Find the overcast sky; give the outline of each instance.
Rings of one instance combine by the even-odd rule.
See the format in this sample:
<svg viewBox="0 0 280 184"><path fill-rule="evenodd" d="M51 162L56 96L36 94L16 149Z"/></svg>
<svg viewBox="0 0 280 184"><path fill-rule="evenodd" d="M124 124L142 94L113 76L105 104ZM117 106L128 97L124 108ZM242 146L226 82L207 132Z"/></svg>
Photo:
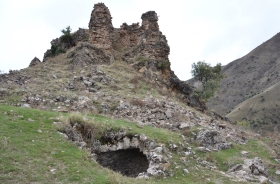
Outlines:
<svg viewBox="0 0 280 184"><path fill-rule="evenodd" d="M280 0L175 0L171 1L155 0L103 0L105 4L109 9L113 18L112 20L114 28L119 28L124 21L129 24L141 22L141 14L151 10L156 11L159 16L159 23L160 29L167 38L171 51L169 57L171 64L171 69L174 70L180 79L185 80L191 78L191 63L199 61L204 61L214 65L219 62L224 65L232 61L245 55L253 49L273 36L280 31ZM62 36L60 30L70 25L74 32L79 28L88 28L88 24L94 4L102 1L85 0L0 0L0 70L9 71L9 69L20 69L28 67L31 60L36 56L42 61L45 50L50 49L50 41L55 38Z"/></svg>

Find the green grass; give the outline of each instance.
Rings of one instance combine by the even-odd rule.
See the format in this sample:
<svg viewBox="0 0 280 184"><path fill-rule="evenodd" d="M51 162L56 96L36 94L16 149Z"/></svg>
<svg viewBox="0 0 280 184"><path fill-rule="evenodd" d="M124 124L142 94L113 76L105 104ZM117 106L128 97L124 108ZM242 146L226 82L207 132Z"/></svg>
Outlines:
<svg viewBox="0 0 280 184"><path fill-rule="evenodd" d="M161 177L157 177L146 180L142 180L126 177L102 167L96 162L91 160L89 153L78 148L57 132L58 127L52 123L55 121L63 121L63 117L70 118L74 114L60 114L56 112L52 112L23 108L0 105L0 183L98 183L96 184L111 183L133 183L137 184L148 183L224 183L235 183L224 176L217 172L201 167L196 168L196 160L186 157L186 162L182 163L180 159L185 155L173 153L173 157L170 161L171 165L167 172L174 174L165 178ZM78 117L85 117L88 119L84 123L92 122L101 129L100 131L111 129L115 130L126 129L128 134L138 134L143 133L151 139L155 139L159 143L168 144L171 139L175 144L182 140L180 134L166 130L143 125L143 128L139 128L133 123L122 120L115 120L103 116L91 115L78 115ZM236 150L229 150L213 153L217 163L225 161L230 157L236 155L242 149L237 147ZM182 170L187 168L191 174L184 174ZM256 143L253 142L249 144L252 148ZM264 150L260 150L258 154L262 155ZM55 168L54 174L50 171ZM29 121L31 119L35 121Z"/></svg>
<svg viewBox="0 0 280 184"><path fill-rule="evenodd" d="M10 107L0 105L0 123L1 127L0 132L0 141L1 145L0 154L0 179L1 183L29 183L33 182L46 183L54 183L59 181L64 183L68 183L72 182L77 183L91 183L92 181L96 181L96 183L108 183L108 178L105 177L108 172L100 167L97 163L89 161L87 153L80 150L58 134L56 129L52 124L53 120L49 119L59 115L56 113L19 108ZM56 169L54 174L49 170ZM33 122L28 121L29 118L33 118ZM43 132L39 134L38 129Z"/></svg>

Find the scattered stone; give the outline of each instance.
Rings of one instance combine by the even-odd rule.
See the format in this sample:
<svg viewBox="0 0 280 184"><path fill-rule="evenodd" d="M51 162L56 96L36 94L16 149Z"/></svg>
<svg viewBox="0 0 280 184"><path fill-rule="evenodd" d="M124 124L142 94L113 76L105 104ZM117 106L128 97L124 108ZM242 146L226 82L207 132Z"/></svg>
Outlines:
<svg viewBox="0 0 280 184"><path fill-rule="evenodd" d="M53 124L62 124L62 122L53 122Z"/></svg>
<svg viewBox="0 0 280 184"><path fill-rule="evenodd" d="M172 151L177 151L178 147L176 144L171 143L170 142L169 147Z"/></svg>
<svg viewBox="0 0 280 184"><path fill-rule="evenodd" d="M280 175L280 170L276 170L275 174Z"/></svg>
<svg viewBox="0 0 280 184"><path fill-rule="evenodd" d="M231 148L233 146L232 143L228 143L225 138L226 137L221 136L220 132L219 132L216 130L204 130L200 131L197 137L197 140L199 140L203 146L208 148L211 149L216 149L221 150Z"/></svg>
<svg viewBox="0 0 280 184"><path fill-rule="evenodd" d="M241 178L246 180L244 181L250 181L263 183L267 183L268 181L267 176L268 178L268 173L260 158L256 157L252 159L246 159L244 160L244 164L238 164L230 169L227 173L237 178Z"/></svg>
<svg viewBox="0 0 280 184"><path fill-rule="evenodd" d="M242 156L247 158L249 156L247 151L241 151L241 154Z"/></svg>
<svg viewBox="0 0 280 184"><path fill-rule="evenodd" d="M197 147L197 151L205 153L207 152L211 152L211 150L207 148L203 147Z"/></svg>
<svg viewBox="0 0 280 184"><path fill-rule="evenodd" d="M53 174L55 174L57 169L50 169L50 172Z"/></svg>
<svg viewBox="0 0 280 184"><path fill-rule="evenodd" d="M190 128L190 124L188 123L181 123L179 127L179 129L183 130L188 129Z"/></svg>
<svg viewBox="0 0 280 184"><path fill-rule="evenodd" d="M93 93L97 92L97 89L93 88L89 88L89 92L93 92Z"/></svg>
<svg viewBox="0 0 280 184"><path fill-rule="evenodd" d="M188 169L183 169L183 171L185 174L189 174L189 173Z"/></svg>
<svg viewBox="0 0 280 184"><path fill-rule="evenodd" d="M39 129L38 132L40 133L44 132L43 131Z"/></svg>
<svg viewBox="0 0 280 184"><path fill-rule="evenodd" d="M34 120L30 118L28 118L29 123L30 122L34 122Z"/></svg>
<svg viewBox="0 0 280 184"><path fill-rule="evenodd" d="M135 125L139 128L143 128L143 125L137 124Z"/></svg>
<svg viewBox="0 0 280 184"><path fill-rule="evenodd" d="M269 182L268 178L264 177L265 176L261 176L260 175L259 180L261 184L265 184L269 183Z"/></svg>
<svg viewBox="0 0 280 184"><path fill-rule="evenodd" d="M24 104L20 107L26 108L30 108L32 107L28 104Z"/></svg>
<svg viewBox="0 0 280 184"><path fill-rule="evenodd" d="M165 113L166 117L168 118L172 118L173 116L171 110L168 109Z"/></svg>

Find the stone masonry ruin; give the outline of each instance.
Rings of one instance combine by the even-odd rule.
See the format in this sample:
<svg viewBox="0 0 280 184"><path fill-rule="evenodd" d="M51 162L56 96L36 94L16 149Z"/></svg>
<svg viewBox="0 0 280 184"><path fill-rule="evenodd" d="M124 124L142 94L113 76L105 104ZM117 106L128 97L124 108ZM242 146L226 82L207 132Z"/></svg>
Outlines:
<svg viewBox="0 0 280 184"><path fill-rule="evenodd" d="M192 107L197 107L202 111L207 108L204 103L202 103L194 93L194 89L189 85L178 78L171 69L169 59L170 48L167 40L160 30L158 23L158 14L154 11L147 11L141 15L142 23L133 23L130 25L124 23L118 28L114 28L112 22L112 17L109 9L103 2L95 4L91 14L88 29L81 29L71 34L73 38L73 44L71 47L77 47L69 53L67 55L70 64L69 69L77 67L85 67L89 65L106 64L110 64L116 61L121 60L132 66L136 70L149 80L154 81L160 86L164 86L171 90L182 94L180 100ZM60 37L51 41L52 48L59 48L65 53L70 47L64 44ZM45 52L43 62L47 62L51 58L55 56L51 48ZM73 89L73 84L69 86Z"/></svg>
<svg viewBox="0 0 280 184"><path fill-rule="evenodd" d="M165 170L166 170L165 165L169 165L168 156L167 158L168 151L163 144L156 143L155 141L150 139L143 134L129 135L123 130L116 131L110 130L103 132L101 138L95 138L94 132L96 133L94 129L89 125L85 125L76 121L72 123L70 120L70 123L64 126L62 131L68 139L81 148L88 150L91 154L93 159L103 166L120 173L126 176L133 177L144 177L146 178L152 176L166 176Z"/></svg>

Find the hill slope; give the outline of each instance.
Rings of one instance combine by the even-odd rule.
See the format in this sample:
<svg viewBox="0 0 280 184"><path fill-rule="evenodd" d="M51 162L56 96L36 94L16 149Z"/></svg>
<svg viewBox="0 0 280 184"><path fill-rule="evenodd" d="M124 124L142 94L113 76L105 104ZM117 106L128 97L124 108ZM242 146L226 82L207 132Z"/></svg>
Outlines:
<svg viewBox="0 0 280 184"><path fill-rule="evenodd" d="M189 155L183 155L184 151L181 146L177 151L171 152L170 165L165 172L169 174L165 177L155 177L148 180L126 177L100 166L97 162L93 160L92 154L86 149L79 149L76 145L70 142L60 133L56 130L61 130L61 124L66 123L71 116L77 117L77 115L60 114L56 112L51 112L0 105L0 123L1 129L0 140L0 152L1 156L0 161L0 181L3 183L30 183L34 182L45 183L93 183L100 184L107 183L111 184L116 183L197 183L248 183L244 179L236 174L232 175L224 173L235 164L242 163L246 157L240 159L240 152L245 150L249 153L248 158L260 157L267 167L270 180L280 181L280 177L274 174L277 169L277 162L271 159L273 152L268 146L272 140L266 139L257 140L247 134L249 141L243 145L235 144L233 148L217 152L211 152L205 153L197 151L196 144L189 144L183 139L182 134L162 129L145 126L139 128L133 123L95 115L78 115L88 121L93 120L96 127L110 127L116 130L120 129L125 130L132 134L145 134L149 138L164 144L167 148L170 140L175 144L186 144L193 149L188 149ZM188 173L183 169L187 168Z"/></svg>
<svg viewBox="0 0 280 184"><path fill-rule="evenodd" d="M120 28L112 28L110 10L101 2L94 6L88 29L81 29L70 35L63 35L51 42L52 46L45 54L43 63L35 57L28 68L0 75L0 123L1 127L0 141L1 165L0 178L5 183L35 182L50 183L58 182L67 183L185 183L235 183L279 181L278 166L280 151L277 139L262 138L257 134L241 129L213 113L205 111L204 103L195 95L193 87L179 80L170 69L170 63L168 59L169 49L166 38L159 30L156 13L152 10L141 15L142 25L137 24L128 25L124 23ZM34 167L38 171L33 177ZM109 169L104 169L101 165Z"/></svg>
<svg viewBox="0 0 280 184"><path fill-rule="evenodd" d="M262 129L279 131L276 129L279 125L280 114L278 113L280 102L279 92L280 88L280 83L276 83L276 84L270 87L263 92L248 99L239 104L226 116L230 118L230 119L234 119L238 121L248 121L251 125L253 128L262 127Z"/></svg>
<svg viewBox="0 0 280 184"><path fill-rule="evenodd" d="M264 91L275 90L277 89L271 86L277 86L280 81L280 76L279 72L280 66L280 35L279 33L256 48L245 56L230 63L223 67L222 71L227 77L221 81L221 87L212 99L210 99L207 105L210 109L215 111L223 115L230 117L234 120L239 120L245 118L256 127L264 127L260 124L255 124L253 120L259 119L259 121L270 126L274 126L279 125L279 119L278 115L275 116L271 108L275 109L275 111L280 111L279 106L277 106L278 100L274 104L270 103L273 107L265 107L263 110L263 103L256 98L250 98L256 95L260 96ZM262 110L256 110L254 117L245 117L244 114L250 114L249 109L244 109L241 111L237 111L241 104L256 104L253 106L260 106ZM276 95L267 98L277 100L277 91L269 93L272 95ZM234 114L229 112L234 111ZM237 112L241 113L239 116Z"/></svg>

